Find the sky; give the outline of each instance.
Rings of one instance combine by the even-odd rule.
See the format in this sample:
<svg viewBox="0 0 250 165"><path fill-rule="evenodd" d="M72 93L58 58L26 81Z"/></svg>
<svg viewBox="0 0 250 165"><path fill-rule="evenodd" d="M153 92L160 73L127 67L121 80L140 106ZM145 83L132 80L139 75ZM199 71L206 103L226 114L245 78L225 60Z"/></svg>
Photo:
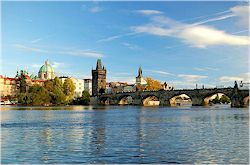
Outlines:
<svg viewBox="0 0 250 165"><path fill-rule="evenodd" d="M162 82L166 82L178 88L195 88L196 84L200 87L233 86L235 81L248 81L250 76L249 67L249 19L249 3L236 1L220 2L211 1L207 2L178 1L174 2L102 2L91 1L87 2L69 2L65 1L57 2L11 2L3 1L2 6L2 41L1 74L10 77L14 77L17 70L26 69L30 73L36 74L47 58L58 76L70 76L78 78L91 78L91 69L95 67L97 59L101 58L104 65L107 69L107 81L120 81L133 83L138 73L138 67L142 67L144 77L151 77Z"/></svg>

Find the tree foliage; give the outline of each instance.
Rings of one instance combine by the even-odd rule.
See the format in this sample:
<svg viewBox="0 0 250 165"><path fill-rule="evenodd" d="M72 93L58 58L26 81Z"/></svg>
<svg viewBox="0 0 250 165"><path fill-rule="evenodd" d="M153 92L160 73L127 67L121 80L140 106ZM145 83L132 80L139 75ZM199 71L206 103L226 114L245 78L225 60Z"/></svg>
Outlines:
<svg viewBox="0 0 250 165"><path fill-rule="evenodd" d="M83 91L82 94L82 96L73 101L75 102L72 103L76 104L83 105L89 105L90 99L90 95L88 91Z"/></svg>
<svg viewBox="0 0 250 165"><path fill-rule="evenodd" d="M73 98L75 87L71 79L69 80L66 79L65 83L67 84L63 85L61 80L57 77L56 78L52 80L48 80L44 82L44 86L36 85L30 86L28 91L26 90L27 88L25 87L25 90L21 90L23 91L18 94L18 102L25 105L46 105L51 104L55 105L68 104L71 99ZM69 95L65 95L66 92Z"/></svg>
<svg viewBox="0 0 250 165"><path fill-rule="evenodd" d="M49 104L51 99L51 98L49 94L48 90L46 90L43 86L37 85L33 85L35 86L30 87L29 92L29 96L32 102L32 105L42 105Z"/></svg>
<svg viewBox="0 0 250 165"><path fill-rule="evenodd" d="M19 85L20 93L24 93L27 92L27 88L28 86L26 78L24 74L23 75L23 71L21 71L21 76L20 74L19 82L20 84Z"/></svg>
<svg viewBox="0 0 250 165"><path fill-rule="evenodd" d="M162 85L161 85L160 81L152 79L153 78L147 77L146 80L147 83L146 90L158 90L162 89Z"/></svg>
<svg viewBox="0 0 250 165"><path fill-rule="evenodd" d="M66 98L66 97L63 91L63 85L61 81L58 77L56 77L52 80L48 80L44 83L44 87L48 90L51 98L51 103L57 105L65 104Z"/></svg>
<svg viewBox="0 0 250 165"><path fill-rule="evenodd" d="M231 102L229 97L225 95L222 95L219 99L219 95L217 94L215 98L213 100L209 101L214 104L218 104L222 103L223 104L227 104Z"/></svg>
<svg viewBox="0 0 250 165"><path fill-rule="evenodd" d="M69 102L73 100L74 94L74 92L76 88L72 80L73 79L67 78L64 82L63 87L63 91L66 96L66 100Z"/></svg>

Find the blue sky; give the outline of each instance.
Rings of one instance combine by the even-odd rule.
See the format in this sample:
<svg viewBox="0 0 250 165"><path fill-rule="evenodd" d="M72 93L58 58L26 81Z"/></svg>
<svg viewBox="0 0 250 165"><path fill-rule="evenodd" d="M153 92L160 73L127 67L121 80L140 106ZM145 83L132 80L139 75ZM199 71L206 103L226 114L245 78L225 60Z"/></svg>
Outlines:
<svg viewBox="0 0 250 165"><path fill-rule="evenodd" d="M194 88L196 84L212 87L219 85L233 86L234 80L249 80L249 60L248 56L249 38L248 16L249 18L248 2L230 2L2 2L2 65L1 74L11 77L15 75L17 69L26 69L31 73L37 74L40 67L47 58L55 69L57 75L65 75L80 78L91 78L91 69L95 66L97 58L101 57L104 64L108 71L108 81L123 81L134 82L138 67L142 66L144 77L148 76L163 82L167 82L178 88Z"/></svg>

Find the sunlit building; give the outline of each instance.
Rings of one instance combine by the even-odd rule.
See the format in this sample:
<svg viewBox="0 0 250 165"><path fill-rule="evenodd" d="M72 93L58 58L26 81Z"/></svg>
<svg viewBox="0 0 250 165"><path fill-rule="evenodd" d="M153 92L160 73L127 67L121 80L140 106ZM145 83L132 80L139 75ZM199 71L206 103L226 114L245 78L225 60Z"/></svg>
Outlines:
<svg viewBox="0 0 250 165"><path fill-rule="evenodd" d="M92 93L92 80L90 79L84 79L84 90L89 92L90 96Z"/></svg>

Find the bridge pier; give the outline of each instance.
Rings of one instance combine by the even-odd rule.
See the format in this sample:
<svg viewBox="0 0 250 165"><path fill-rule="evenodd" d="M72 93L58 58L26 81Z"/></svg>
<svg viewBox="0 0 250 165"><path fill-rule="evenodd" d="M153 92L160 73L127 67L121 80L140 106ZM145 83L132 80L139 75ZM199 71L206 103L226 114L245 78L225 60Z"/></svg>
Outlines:
<svg viewBox="0 0 250 165"><path fill-rule="evenodd" d="M203 99L200 97L194 97L190 98L192 99L192 106L203 106Z"/></svg>
<svg viewBox="0 0 250 165"><path fill-rule="evenodd" d="M160 98L159 101L160 101L160 105L163 106L170 106L170 102L169 99Z"/></svg>

